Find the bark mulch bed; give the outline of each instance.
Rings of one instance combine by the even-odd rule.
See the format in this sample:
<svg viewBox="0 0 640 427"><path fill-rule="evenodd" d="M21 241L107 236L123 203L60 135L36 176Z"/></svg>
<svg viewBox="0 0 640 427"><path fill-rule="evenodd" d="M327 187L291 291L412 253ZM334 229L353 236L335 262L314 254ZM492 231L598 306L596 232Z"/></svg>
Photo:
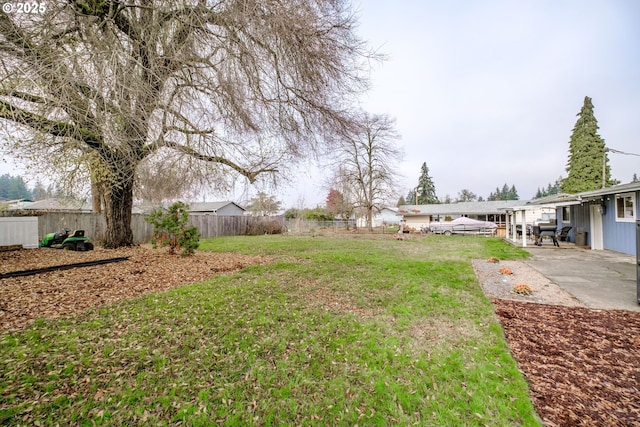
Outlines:
<svg viewBox="0 0 640 427"><path fill-rule="evenodd" d="M547 426L640 426L640 313L622 310L597 310L580 307L573 307L496 299L493 301L497 315L503 327L513 355L529 384L531 396L539 415Z"/></svg>
<svg viewBox="0 0 640 427"><path fill-rule="evenodd" d="M120 257L130 257L126 261L101 265L48 272L29 276L0 279L0 333L21 330L38 318L50 318L81 313L91 308L150 293L158 292L200 281L218 274L235 271L246 266L270 262L267 257L199 251L193 256L183 257L168 254L166 249L155 250L147 245L137 247L108 250L97 248L93 251L77 252L45 248L4 252L0 252L0 273L5 273Z"/></svg>

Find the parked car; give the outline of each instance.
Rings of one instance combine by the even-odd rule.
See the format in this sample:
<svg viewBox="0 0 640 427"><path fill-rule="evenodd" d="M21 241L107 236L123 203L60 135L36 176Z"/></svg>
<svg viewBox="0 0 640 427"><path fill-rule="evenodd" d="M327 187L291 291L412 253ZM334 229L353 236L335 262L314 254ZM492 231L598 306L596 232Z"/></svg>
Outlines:
<svg viewBox="0 0 640 427"><path fill-rule="evenodd" d="M465 217L461 217L454 220L445 222L432 222L429 227L429 228L432 233L449 235L454 234L488 235L493 235L497 229L497 225L493 222L487 221L480 221Z"/></svg>

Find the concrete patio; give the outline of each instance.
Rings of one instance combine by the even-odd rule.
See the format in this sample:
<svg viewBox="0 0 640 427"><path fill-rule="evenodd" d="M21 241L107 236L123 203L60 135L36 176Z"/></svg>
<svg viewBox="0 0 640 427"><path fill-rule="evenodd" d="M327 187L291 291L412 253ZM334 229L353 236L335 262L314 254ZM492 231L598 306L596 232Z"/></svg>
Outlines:
<svg viewBox="0 0 640 427"><path fill-rule="evenodd" d="M556 247L549 241L544 241L543 246L536 246L532 243L523 248L533 256L524 261L549 279L574 296L587 307L597 309L616 309L640 311L637 293L637 261L635 256L604 250L592 250L588 248L578 247L571 243L560 242L560 247ZM521 247L521 241L511 243Z"/></svg>

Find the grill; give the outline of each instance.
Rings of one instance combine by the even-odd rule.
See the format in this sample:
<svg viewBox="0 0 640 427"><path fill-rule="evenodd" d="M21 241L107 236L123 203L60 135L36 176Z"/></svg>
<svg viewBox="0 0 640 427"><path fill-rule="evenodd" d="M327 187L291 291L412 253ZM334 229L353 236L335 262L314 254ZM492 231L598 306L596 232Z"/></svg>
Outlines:
<svg viewBox="0 0 640 427"><path fill-rule="evenodd" d="M558 241L556 237L557 230L555 225L538 225L533 227L533 233L536 238L535 244L538 246L542 246L542 241L545 236L551 237L554 245L559 247Z"/></svg>

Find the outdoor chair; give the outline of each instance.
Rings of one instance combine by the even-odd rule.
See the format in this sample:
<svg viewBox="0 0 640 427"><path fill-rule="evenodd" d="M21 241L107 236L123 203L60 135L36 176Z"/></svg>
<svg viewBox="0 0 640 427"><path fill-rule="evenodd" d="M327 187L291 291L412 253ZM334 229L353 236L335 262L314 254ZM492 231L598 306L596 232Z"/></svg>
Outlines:
<svg viewBox="0 0 640 427"><path fill-rule="evenodd" d="M572 226L566 226L564 227L563 227L558 235L558 239L561 241L569 241L569 237L568 234L569 232L572 228Z"/></svg>

